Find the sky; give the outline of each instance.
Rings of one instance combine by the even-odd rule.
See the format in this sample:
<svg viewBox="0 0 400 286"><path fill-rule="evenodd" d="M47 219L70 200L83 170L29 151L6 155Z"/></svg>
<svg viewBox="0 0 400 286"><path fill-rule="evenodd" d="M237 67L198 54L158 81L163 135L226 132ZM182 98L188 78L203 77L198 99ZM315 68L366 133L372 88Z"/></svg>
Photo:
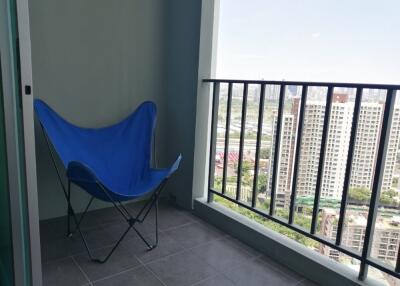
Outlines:
<svg viewBox="0 0 400 286"><path fill-rule="evenodd" d="M400 0L250 0L220 0L220 9L217 50L217 78L314 81L369 83L390 84L400 84Z"/></svg>

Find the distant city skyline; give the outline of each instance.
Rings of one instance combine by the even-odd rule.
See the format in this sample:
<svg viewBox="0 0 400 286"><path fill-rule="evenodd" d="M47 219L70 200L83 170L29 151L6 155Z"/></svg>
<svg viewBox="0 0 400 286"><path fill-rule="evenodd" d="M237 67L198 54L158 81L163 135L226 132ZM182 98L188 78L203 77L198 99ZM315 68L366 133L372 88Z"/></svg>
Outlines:
<svg viewBox="0 0 400 286"><path fill-rule="evenodd" d="M217 78L234 78L280 80L319 81L400 84L400 38L397 33L400 29L400 1L394 0L377 1L367 0L344 0L328 1L306 0L297 1L285 0L280 1L262 0L221 0L217 55Z"/></svg>

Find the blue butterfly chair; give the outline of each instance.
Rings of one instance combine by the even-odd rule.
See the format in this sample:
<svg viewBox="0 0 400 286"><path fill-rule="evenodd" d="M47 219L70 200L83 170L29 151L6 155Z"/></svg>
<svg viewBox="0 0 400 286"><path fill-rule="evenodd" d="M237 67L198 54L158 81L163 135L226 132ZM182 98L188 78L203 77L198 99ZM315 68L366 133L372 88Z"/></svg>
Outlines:
<svg viewBox="0 0 400 286"><path fill-rule="evenodd" d="M158 200L162 189L168 179L178 168L182 157L180 155L171 167L164 169L158 169L152 168L150 163L152 156L151 147L154 136L156 117L156 105L151 102L144 102L130 116L113 126L101 128L80 128L66 121L45 103L40 100L35 100L34 105L37 116L43 129L52 160L65 196L68 203L68 235L71 236L70 217L74 220L77 230L81 236L91 261L102 263L106 262L130 230L132 228L145 243L150 251L158 245ZM94 198L111 203L127 221L128 225L126 230L115 244L111 251L102 259L97 259L93 257L81 230L80 225ZM91 197L79 221L71 204L71 184L75 184L87 192ZM135 227L135 223L143 223L150 211L154 206L156 217L156 236L154 244L150 244ZM143 197L150 197L136 216L132 216L122 202ZM56 151L65 168L68 181L67 188L61 178L61 173L56 164L54 150Z"/></svg>

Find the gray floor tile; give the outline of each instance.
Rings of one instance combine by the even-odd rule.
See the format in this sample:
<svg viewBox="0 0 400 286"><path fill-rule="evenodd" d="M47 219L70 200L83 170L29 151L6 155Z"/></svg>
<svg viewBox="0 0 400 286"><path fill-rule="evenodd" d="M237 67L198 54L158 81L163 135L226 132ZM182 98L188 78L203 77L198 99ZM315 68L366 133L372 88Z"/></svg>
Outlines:
<svg viewBox="0 0 400 286"><path fill-rule="evenodd" d="M299 281L292 277L286 275L264 262L260 259L256 259L249 262L244 263L238 267L227 270L224 274L237 285L258 286L264 286L268 285L275 286L281 286L296 285Z"/></svg>
<svg viewBox="0 0 400 286"><path fill-rule="evenodd" d="M197 216L193 213L188 213L189 218L195 222L201 222L205 223L205 221L201 218Z"/></svg>
<svg viewBox="0 0 400 286"><path fill-rule="evenodd" d="M68 257L69 256L80 253L85 251L84 245L80 237L74 237L70 238L64 237L60 239L51 241L41 241L42 261L44 262L48 262L59 259Z"/></svg>
<svg viewBox="0 0 400 286"><path fill-rule="evenodd" d="M111 223L103 225L104 230L107 234L108 236L112 238L113 241L117 241L126 230L127 230L128 226L127 222L113 222L115 223ZM144 237L150 237L154 235L155 233L155 228L152 233L141 228L139 224L135 225L135 226L141 233ZM130 229L125 238L125 240L130 240L138 238L138 236L134 230Z"/></svg>
<svg viewBox="0 0 400 286"><path fill-rule="evenodd" d="M183 249L173 238L166 234L160 232L159 237L159 243L157 247L153 250L149 251L143 241L139 238L132 240L127 240L122 243L125 247L131 250L143 263L147 263L160 258L170 255L174 254L183 250ZM155 238L151 237L151 242L153 242Z"/></svg>
<svg viewBox="0 0 400 286"><path fill-rule="evenodd" d="M211 276L215 276L217 272L204 262L199 259L193 254L188 251L180 252L180 253L157 260L146 265L167 285L170 286L188 286L201 281Z"/></svg>
<svg viewBox="0 0 400 286"><path fill-rule="evenodd" d="M161 230L165 230L172 227L175 227L192 222L194 221L191 215L186 211L179 208L173 206L169 204L164 201L159 203L159 226ZM154 207L150 213L148 219L147 217L148 222L154 223L155 215ZM142 204L138 204L129 206L134 210L134 214L138 212L142 206Z"/></svg>
<svg viewBox="0 0 400 286"><path fill-rule="evenodd" d="M182 226L165 232L169 235L179 243L185 248L192 248L202 244L210 242L214 240L222 238L225 235L222 232L210 226L207 226L203 224L195 223L190 223L192 224Z"/></svg>
<svg viewBox="0 0 400 286"><path fill-rule="evenodd" d="M44 262L48 262L54 260L67 257L72 255L79 254L86 251L80 234L77 231L72 237L68 237L64 236L58 239L54 239L50 241L42 240L41 241L42 258ZM104 247L113 244L116 240L100 226L95 228L90 229L86 229L82 231L91 250ZM40 235L44 235L43 233Z"/></svg>
<svg viewBox="0 0 400 286"><path fill-rule="evenodd" d="M95 228L101 226L102 223L98 216L93 212L88 212L84 217L80 223L81 229L88 229ZM72 229L75 225L74 222L71 218L71 222ZM81 217L81 213L77 215L78 221L79 221Z"/></svg>
<svg viewBox="0 0 400 286"><path fill-rule="evenodd" d="M43 261L53 261L44 265L43 270L45 285L91 285L87 277L97 283L93 285L169 285L173 286L190 285L210 286L217 285L225 286L240 285L252 286L263 285L289 285L316 286L311 282L306 280L300 275L288 269L256 251L240 241L228 236L216 228L189 213L162 202L159 211L160 234L158 247L151 251L147 251L147 247L132 230L107 263L102 265L89 261L86 251L80 237L77 233L71 238L66 238L66 218L54 219L40 223L41 228ZM114 244L128 225L120 219L120 215L113 209L105 209L88 213L86 224L82 225L90 248L96 251L97 256L104 254L107 248ZM149 240L154 241L155 228L154 213L150 213L144 224L136 226ZM137 210L138 204L128 205L131 210ZM147 266L140 267L140 261ZM164 284L160 283L159 278Z"/></svg>
<svg viewBox="0 0 400 286"><path fill-rule="evenodd" d="M103 280L98 281L93 283L94 286L128 286L132 285L149 286L159 286L163 285L153 274L142 266L133 269Z"/></svg>
<svg viewBox="0 0 400 286"><path fill-rule="evenodd" d="M85 221L88 217L88 219L93 221L94 222L92 223L97 222L101 224L107 224L117 222L125 222L124 217L120 214L118 210L113 207L108 207L110 208L105 208L88 212L86 217L85 217L83 221Z"/></svg>
<svg viewBox="0 0 400 286"><path fill-rule="evenodd" d="M161 231L162 230L167 230L171 228L176 227L187 224L193 222L193 220L189 217L187 213L180 210L173 210L162 214L159 218L159 223Z"/></svg>
<svg viewBox="0 0 400 286"><path fill-rule="evenodd" d="M316 283L307 279L302 280L298 285L295 286L318 286L320 285Z"/></svg>
<svg viewBox="0 0 400 286"><path fill-rule="evenodd" d="M41 241L44 242L50 242L56 240L58 240L66 237L67 233L67 221L65 217L61 217L63 218L59 218L42 221L40 223Z"/></svg>
<svg viewBox="0 0 400 286"><path fill-rule="evenodd" d="M92 262L86 253L76 256L74 256L74 259L91 281L93 281L107 277L121 272L139 265L140 264L133 252L126 248L120 245L106 263L102 264ZM101 259L105 257L111 249L111 247L98 250L93 252L93 256Z"/></svg>
<svg viewBox="0 0 400 286"><path fill-rule="evenodd" d="M264 255L263 254L260 258L263 262L280 271L286 275L290 276L297 280L303 280L303 276L296 272L291 270L290 269L275 261L269 257Z"/></svg>
<svg viewBox="0 0 400 286"><path fill-rule="evenodd" d="M85 277L78 267L71 258L64 259L45 264L43 264L43 282L44 286L73 286L84 285L89 282Z"/></svg>
<svg viewBox="0 0 400 286"><path fill-rule="evenodd" d="M253 248L239 240L233 237L229 236L228 236L230 240L240 248L243 249L251 254L252 256L257 257L261 257L262 255L263 254L259 251Z"/></svg>
<svg viewBox="0 0 400 286"><path fill-rule="evenodd" d="M213 277L212 277L195 284L192 285L194 286L235 286L235 284L227 278L222 275L218 275Z"/></svg>
<svg viewBox="0 0 400 286"><path fill-rule="evenodd" d="M46 242L60 239L66 237L68 225L66 216L58 218L40 221L41 240ZM96 215L92 212L88 212L85 216L81 223L81 229L84 230L95 228L97 228L100 226L101 222ZM75 224L73 218L71 217L70 224L73 231ZM80 214L77 214L78 221L80 217Z"/></svg>
<svg viewBox="0 0 400 286"><path fill-rule="evenodd" d="M237 243L228 239L219 239L221 240L216 240L210 243L204 244L191 250L194 254L217 270L222 272L231 268L237 267L238 266L253 258L254 256L248 252L243 249L239 248Z"/></svg>
<svg viewBox="0 0 400 286"><path fill-rule="evenodd" d="M101 247L108 246L115 243L116 241L115 237L105 230L104 227L100 227L94 229L84 230L83 233L90 248L93 249L99 248ZM75 233L75 237L80 238L79 233Z"/></svg>
<svg viewBox="0 0 400 286"><path fill-rule="evenodd" d="M158 222L160 230L166 230L184 225L193 222L193 221L186 212L181 211L167 208L159 209L159 215ZM140 226L141 228L149 232L153 232L155 227L155 215L154 209Z"/></svg>

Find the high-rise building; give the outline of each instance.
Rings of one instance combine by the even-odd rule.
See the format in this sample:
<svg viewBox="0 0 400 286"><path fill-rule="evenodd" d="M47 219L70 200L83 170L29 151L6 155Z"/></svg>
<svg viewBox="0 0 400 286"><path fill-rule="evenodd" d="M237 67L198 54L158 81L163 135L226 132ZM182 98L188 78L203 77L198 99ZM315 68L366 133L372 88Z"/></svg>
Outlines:
<svg viewBox="0 0 400 286"><path fill-rule="evenodd" d="M324 167L323 168L323 176L321 194L322 197L340 199L342 186L344 181L344 172L346 165L346 158L347 158L354 104L348 101L348 94L334 94L329 125ZM301 152L299 168L298 187L297 191L299 195L313 195L315 192L317 175L318 171L322 136L326 103L319 101L309 101L306 105L306 109L304 118L303 137L301 145Z"/></svg>
<svg viewBox="0 0 400 286"><path fill-rule="evenodd" d="M379 103L366 102L361 104L360 115L358 123L357 133L352 165L352 173L350 183L352 187L363 188L363 187L371 189L374 171L374 164L378 148L382 117L384 105Z"/></svg>
<svg viewBox="0 0 400 286"><path fill-rule="evenodd" d="M399 247L400 237L400 218L396 217L386 218L382 216L378 216L375 228L373 242L371 252L371 256L380 260L390 263L394 263L396 260ZM342 236L342 244L358 252L362 251L367 220L367 211L363 213L348 211L347 216L348 218L345 223ZM321 235L329 239L334 240L336 239L337 229L337 224L339 216L337 210L329 209L324 209L322 213L321 230ZM320 244L319 252L333 259L338 260L342 257L344 257L344 254L323 244Z"/></svg>
<svg viewBox="0 0 400 286"><path fill-rule="evenodd" d="M354 108L354 102L349 100L348 95L344 93L334 93L330 117L327 142L322 180L321 197L341 200L342 195ZM358 125L353 160L350 187L365 188L371 188L376 160L384 109L384 102L362 101ZM326 102L309 99L306 104L302 137L297 188L297 195L302 196L311 196L315 194L317 176L319 169L319 163ZM277 190L277 204L287 206L290 199L293 163L299 106L299 98L294 98L291 113L283 115L282 133L279 160ZM383 191L391 188L400 140L400 108L396 105L393 116L388 148L386 155L382 188ZM273 125L276 126L276 117ZM276 145L273 139L272 146ZM274 167L273 161L270 168ZM271 157L273 159L273 147Z"/></svg>
<svg viewBox="0 0 400 286"><path fill-rule="evenodd" d="M295 131L295 124L296 120L293 114L284 114L283 119L281 136L280 145L280 155L278 169L278 175L276 197L276 207L287 207L290 202L291 177L292 171L292 158L294 142ZM269 185L270 190L272 186L272 179L274 164L274 148L272 148L270 158L271 161L269 175L270 173ZM274 116L273 132L272 133L273 137L272 142L272 146L276 145L275 144L276 132L276 125L277 118L278 117Z"/></svg>
<svg viewBox="0 0 400 286"><path fill-rule="evenodd" d="M395 168L397 159L400 141L400 107L396 106L394 110L392 122L391 131L389 142L388 150L386 155L385 166L384 177L383 179L382 190L387 190L392 188Z"/></svg>

